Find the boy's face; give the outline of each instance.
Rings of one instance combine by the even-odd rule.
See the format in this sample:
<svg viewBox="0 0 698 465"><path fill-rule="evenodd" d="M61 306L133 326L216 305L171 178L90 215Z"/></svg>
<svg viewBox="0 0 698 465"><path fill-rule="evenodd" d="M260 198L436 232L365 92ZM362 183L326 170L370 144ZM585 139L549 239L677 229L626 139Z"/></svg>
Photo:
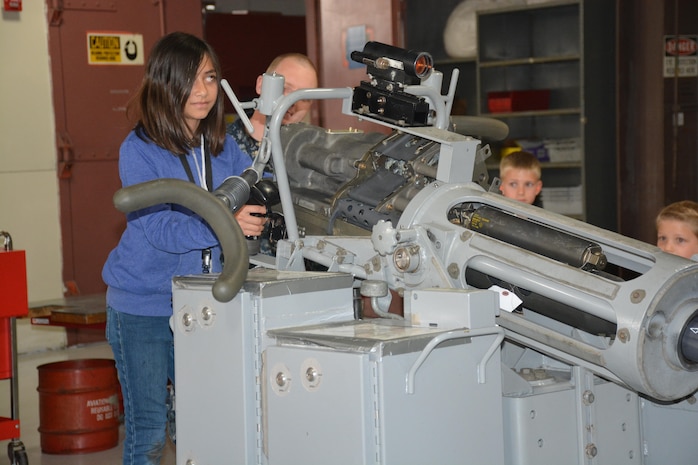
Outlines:
<svg viewBox="0 0 698 465"><path fill-rule="evenodd" d="M691 228L685 222L671 219L666 219L658 222L657 227L657 245L662 251L690 259L694 255L698 254L698 238Z"/></svg>
<svg viewBox="0 0 698 465"><path fill-rule="evenodd" d="M502 174L500 190L504 196L510 198L530 204L534 203L536 197L540 192L542 188L542 182L532 170L517 168L508 168Z"/></svg>

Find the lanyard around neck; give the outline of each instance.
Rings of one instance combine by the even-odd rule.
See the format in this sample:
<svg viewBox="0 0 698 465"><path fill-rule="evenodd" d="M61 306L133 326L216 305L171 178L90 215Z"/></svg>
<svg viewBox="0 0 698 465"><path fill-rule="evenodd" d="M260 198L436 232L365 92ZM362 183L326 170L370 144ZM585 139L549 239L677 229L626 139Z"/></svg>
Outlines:
<svg viewBox="0 0 698 465"><path fill-rule="evenodd" d="M200 184L210 192L212 191L212 183L213 185L212 176L211 159L209 151L205 151L202 135L201 153L202 153L205 176L205 186L202 178L199 180ZM179 157L181 163L191 183L197 184L192 171L185 154L180 154ZM194 150L192 150L192 156L198 169L199 167Z"/></svg>

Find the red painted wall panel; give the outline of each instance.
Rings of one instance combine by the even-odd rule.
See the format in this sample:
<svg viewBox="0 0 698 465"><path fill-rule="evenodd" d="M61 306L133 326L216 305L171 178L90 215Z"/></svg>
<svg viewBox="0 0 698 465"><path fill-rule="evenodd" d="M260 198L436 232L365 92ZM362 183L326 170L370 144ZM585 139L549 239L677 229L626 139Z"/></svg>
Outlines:
<svg viewBox="0 0 698 465"><path fill-rule="evenodd" d="M86 45L88 34L97 32L138 34L143 37L142 63L146 63L148 54L157 39L167 33L178 30L192 33L201 37L203 33L201 2L197 0L179 0L175 2L143 2L139 0L122 0L117 2L83 4L76 2L47 2L47 15L57 138L57 155L60 197L63 268L63 277L67 295L100 293L107 289L101 278L101 270L108 254L117 243L125 226L124 215L116 210L112 202L113 194L121 187L118 175L118 153L121 142L135 122L127 119L126 106L143 77L144 64L90 64Z"/></svg>

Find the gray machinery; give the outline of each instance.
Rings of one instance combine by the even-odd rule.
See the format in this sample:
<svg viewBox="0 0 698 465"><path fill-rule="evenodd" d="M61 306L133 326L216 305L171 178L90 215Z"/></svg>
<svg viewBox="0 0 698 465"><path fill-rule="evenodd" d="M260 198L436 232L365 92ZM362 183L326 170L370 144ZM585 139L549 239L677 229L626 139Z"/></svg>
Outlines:
<svg viewBox="0 0 698 465"><path fill-rule="evenodd" d="M178 185L164 196L151 194L149 188L122 190L114 201L125 212L164 200L181 203L201 213L223 241L227 267L222 274L173 277L178 465L423 464L539 465L576 464L696 464L698 442L692 439L698 423L695 392L698 388L698 264L663 252L655 247L545 210L510 200L492 191L484 165L490 149L483 141L505 138L507 129L482 118L448 118L455 84L442 96L440 72L432 71L430 55L370 42L351 58L366 64L369 79L354 89L312 89L281 96L277 75L265 76L265 92L252 104L269 114L262 148L252 170L236 180L254 184L266 162L273 161L287 237L274 242L277 256L249 256L256 267L248 271L245 241L230 214L248 195L224 185L212 195ZM296 100L342 98L344 112L393 128L390 135L327 131L304 124L281 128L281 117ZM242 255L241 266L229 261Z"/></svg>

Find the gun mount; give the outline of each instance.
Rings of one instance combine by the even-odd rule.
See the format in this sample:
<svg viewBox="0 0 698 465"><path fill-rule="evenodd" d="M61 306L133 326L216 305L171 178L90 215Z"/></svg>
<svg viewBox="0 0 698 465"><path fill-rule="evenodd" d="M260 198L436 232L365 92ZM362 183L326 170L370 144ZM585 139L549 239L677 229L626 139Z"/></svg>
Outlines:
<svg viewBox="0 0 698 465"><path fill-rule="evenodd" d="M498 122L475 118L461 123L449 115L454 85L445 97L434 89L439 74L426 54L370 44L354 56L368 65L369 79L355 89L307 89L282 97L268 119L265 140L273 159L288 236L276 242L276 257L250 257L255 265L236 297L223 303L210 298L215 276L182 276L173 278L177 399L178 465L194 463L322 464L326 463L399 464L637 464L692 463L698 447L690 437L697 419L695 393L698 388L698 265L649 245L580 221L501 197L488 178L484 163L490 152L485 140L507 136ZM280 126L283 113L298 99L342 98L344 113L370 119L393 129L390 135L329 131L308 125ZM392 96L397 103L380 111Z"/></svg>

